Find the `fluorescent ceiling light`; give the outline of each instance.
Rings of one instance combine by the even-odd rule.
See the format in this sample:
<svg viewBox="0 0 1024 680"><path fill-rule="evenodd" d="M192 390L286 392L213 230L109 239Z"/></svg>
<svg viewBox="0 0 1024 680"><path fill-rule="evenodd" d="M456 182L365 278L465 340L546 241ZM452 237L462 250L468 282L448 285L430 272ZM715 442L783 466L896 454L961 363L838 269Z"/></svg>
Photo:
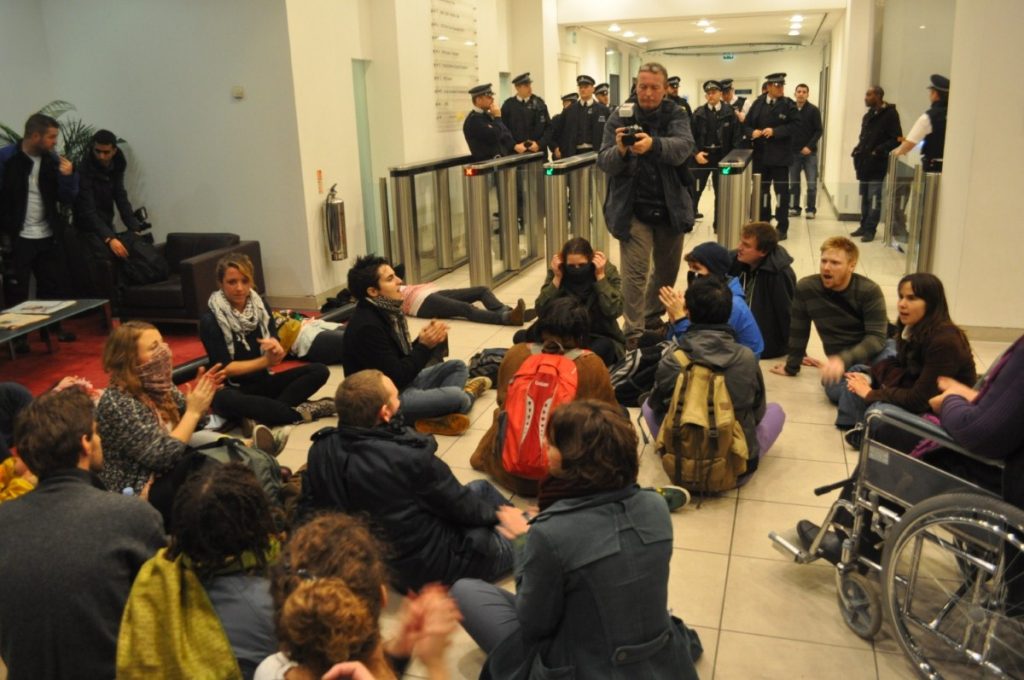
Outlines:
<svg viewBox="0 0 1024 680"><path fill-rule="evenodd" d="M635 36L635 32L631 31L626 31L623 33L623 37L627 38L631 38Z"/></svg>
<svg viewBox="0 0 1024 680"><path fill-rule="evenodd" d="M925 25L921 25L920 24L919 29L923 29L922 30L926 28L926 26Z"/></svg>
<svg viewBox="0 0 1024 680"><path fill-rule="evenodd" d="M800 23L793 23L789 26L791 30L798 30L802 28L802 24Z"/></svg>
<svg viewBox="0 0 1024 680"><path fill-rule="evenodd" d="M607 49L606 51L606 55L610 56L615 54L615 51L611 49Z"/></svg>
<svg viewBox="0 0 1024 680"><path fill-rule="evenodd" d="M608 31L613 32L617 32L621 31L621 27L618 24L614 23L608 27Z"/></svg>
<svg viewBox="0 0 1024 680"><path fill-rule="evenodd" d="M803 20L803 16L798 14L792 16L791 19L792 22L802 22Z"/></svg>
<svg viewBox="0 0 1024 680"><path fill-rule="evenodd" d="M439 35L436 39L439 41L448 41L449 39L447 36L443 35Z"/></svg>
<svg viewBox="0 0 1024 680"><path fill-rule="evenodd" d="M704 29L704 33L709 34L717 33L718 29L712 26L710 26Z"/></svg>
<svg viewBox="0 0 1024 680"><path fill-rule="evenodd" d="M649 42L649 38L642 36L635 40L639 43L644 44Z"/></svg>
<svg viewBox="0 0 1024 680"><path fill-rule="evenodd" d="M800 31L796 30L790 30L788 34L790 36L796 36L800 35Z"/></svg>
<svg viewBox="0 0 1024 680"><path fill-rule="evenodd" d="M474 46L477 44L473 41L468 40L464 42L466 46Z"/></svg>
<svg viewBox="0 0 1024 680"><path fill-rule="evenodd" d="M699 27L707 27L711 25L710 21L706 19L701 19L695 24Z"/></svg>

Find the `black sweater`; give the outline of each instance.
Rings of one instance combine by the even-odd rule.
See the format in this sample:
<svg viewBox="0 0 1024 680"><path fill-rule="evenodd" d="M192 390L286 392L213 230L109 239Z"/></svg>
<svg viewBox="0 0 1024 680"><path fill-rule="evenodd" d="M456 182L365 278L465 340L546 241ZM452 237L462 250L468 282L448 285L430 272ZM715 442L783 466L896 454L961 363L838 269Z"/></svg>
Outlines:
<svg viewBox="0 0 1024 680"><path fill-rule="evenodd" d="M347 326L343 341L343 363L345 375L349 376L363 369L376 369L381 371L393 381L399 391L407 387L424 368L431 357L433 351L417 341L413 342L411 354L405 355L385 312L365 300L360 300Z"/></svg>

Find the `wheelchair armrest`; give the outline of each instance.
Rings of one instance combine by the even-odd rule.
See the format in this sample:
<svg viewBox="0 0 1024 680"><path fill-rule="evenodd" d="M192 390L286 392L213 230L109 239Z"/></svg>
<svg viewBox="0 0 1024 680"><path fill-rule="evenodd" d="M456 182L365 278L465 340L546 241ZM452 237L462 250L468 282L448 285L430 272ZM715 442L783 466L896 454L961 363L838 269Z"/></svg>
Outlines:
<svg viewBox="0 0 1024 680"><path fill-rule="evenodd" d="M941 447L949 449L966 456L993 465L998 465L997 461L986 459L972 453L955 442L943 428L915 414L909 412L901 408L886 404L869 409L865 421L869 438L873 423L877 422L884 423L897 428L908 431L916 436L936 442Z"/></svg>

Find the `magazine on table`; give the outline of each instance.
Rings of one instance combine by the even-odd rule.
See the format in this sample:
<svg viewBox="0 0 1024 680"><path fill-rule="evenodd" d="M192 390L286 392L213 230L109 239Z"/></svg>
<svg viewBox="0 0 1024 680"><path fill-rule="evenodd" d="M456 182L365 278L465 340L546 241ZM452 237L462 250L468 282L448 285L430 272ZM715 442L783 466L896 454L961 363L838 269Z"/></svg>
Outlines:
<svg viewBox="0 0 1024 680"><path fill-rule="evenodd" d="M50 315L42 314L30 314L8 313L0 313L0 330L16 330L25 326L48 319Z"/></svg>
<svg viewBox="0 0 1024 680"><path fill-rule="evenodd" d="M73 306L76 300L27 300L13 307L3 310L4 313L46 315L52 314L60 310Z"/></svg>

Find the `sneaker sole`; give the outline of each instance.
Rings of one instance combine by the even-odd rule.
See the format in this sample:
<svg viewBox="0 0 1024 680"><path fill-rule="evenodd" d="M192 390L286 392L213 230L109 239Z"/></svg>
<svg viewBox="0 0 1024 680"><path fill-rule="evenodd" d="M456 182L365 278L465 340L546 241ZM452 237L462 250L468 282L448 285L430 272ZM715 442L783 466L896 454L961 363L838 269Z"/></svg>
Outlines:
<svg viewBox="0 0 1024 680"><path fill-rule="evenodd" d="M444 422L430 419L416 421L414 428L417 432L428 434L454 436L460 435L469 429L470 421L468 417L461 414L444 417Z"/></svg>

